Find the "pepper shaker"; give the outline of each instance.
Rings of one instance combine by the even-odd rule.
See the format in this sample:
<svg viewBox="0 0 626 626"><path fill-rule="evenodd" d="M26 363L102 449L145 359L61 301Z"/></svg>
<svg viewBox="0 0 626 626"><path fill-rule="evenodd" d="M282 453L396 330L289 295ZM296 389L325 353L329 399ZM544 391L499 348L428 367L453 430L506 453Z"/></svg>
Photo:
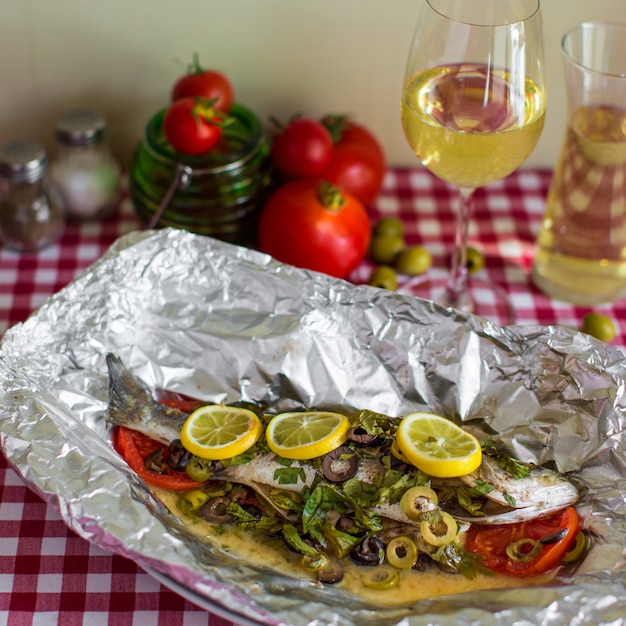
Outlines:
<svg viewBox="0 0 626 626"><path fill-rule="evenodd" d="M37 250L55 241L62 233L65 221L59 198L50 184L48 173L48 158L45 148L37 142L26 140L17 140L0 147L0 239L6 246L22 252L29 252Z"/></svg>
<svg viewBox="0 0 626 626"><path fill-rule="evenodd" d="M121 167L111 152L107 140L108 130L106 121L100 113L90 110L74 110L63 115L57 122L56 135L58 154L51 167L52 177L60 192L66 214L71 219L79 221L105 218L117 205L121 194Z"/></svg>

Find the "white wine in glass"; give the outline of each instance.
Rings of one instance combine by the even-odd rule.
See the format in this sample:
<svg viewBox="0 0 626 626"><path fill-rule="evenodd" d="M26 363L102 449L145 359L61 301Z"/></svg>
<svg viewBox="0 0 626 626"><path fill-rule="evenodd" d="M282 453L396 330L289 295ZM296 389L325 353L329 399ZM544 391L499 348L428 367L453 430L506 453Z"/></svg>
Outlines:
<svg viewBox="0 0 626 626"><path fill-rule="evenodd" d="M422 0L407 65L402 100L402 124L407 140L420 162L439 178L459 189L459 197L455 241L449 276L437 286L435 279L427 278L414 282L411 289L416 295L437 299L442 305L481 314L480 300L472 298L466 268L468 227L474 190L506 177L525 161L534 148L543 130L546 103L544 83L542 22L538 0ZM514 313L505 293L495 285L482 285L480 289L493 288L493 298L503 301L504 323L514 323Z"/></svg>

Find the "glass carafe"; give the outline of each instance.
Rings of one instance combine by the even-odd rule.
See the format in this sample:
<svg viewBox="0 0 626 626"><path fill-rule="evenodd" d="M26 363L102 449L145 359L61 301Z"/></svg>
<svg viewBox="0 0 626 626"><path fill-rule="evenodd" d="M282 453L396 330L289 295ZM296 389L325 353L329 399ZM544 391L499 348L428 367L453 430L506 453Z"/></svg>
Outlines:
<svg viewBox="0 0 626 626"><path fill-rule="evenodd" d="M547 204L537 241L533 270L533 279L537 286L553 298L584 306L591 306L620 299L626 295L626 25L585 23L564 35L562 44L568 104L567 123L564 140L547 199Z"/></svg>

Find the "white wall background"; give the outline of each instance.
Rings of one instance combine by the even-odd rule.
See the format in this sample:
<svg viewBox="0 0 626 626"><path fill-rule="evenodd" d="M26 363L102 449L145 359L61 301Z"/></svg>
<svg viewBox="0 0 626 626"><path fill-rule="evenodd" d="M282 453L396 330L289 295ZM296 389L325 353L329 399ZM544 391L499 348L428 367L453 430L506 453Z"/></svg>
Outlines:
<svg viewBox="0 0 626 626"><path fill-rule="evenodd" d="M255 111L266 123L270 115L285 119L296 112L316 117L326 113L349 113L373 130L384 146L390 165L415 164L415 159L404 140L399 119L399 100L407 54L419 0L0 0L0 143L19 138L39 139L53 152L53 131L59 114L77 107L99 108L108 119L113 148L126 165L149 117L168 102L170 89L197 51L204 66L221 70L229 76L235 88L237 100ZM626 22L625 0L542 0L549 102L545 131L527 166L555 166L565 123L565 98L559 40L566 31L584 20Z"/></svg>

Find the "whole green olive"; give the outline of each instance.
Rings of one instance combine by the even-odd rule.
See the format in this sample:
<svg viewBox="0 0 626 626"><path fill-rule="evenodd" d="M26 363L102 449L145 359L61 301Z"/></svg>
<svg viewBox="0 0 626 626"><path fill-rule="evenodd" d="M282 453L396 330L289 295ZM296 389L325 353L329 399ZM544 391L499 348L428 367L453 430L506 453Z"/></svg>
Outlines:
<svg viewBox="0 0 626 626"><path fill-rule="evenodd" d="M600 313L596 313L592 312L585 315L582 322L581 331L594 337L604 342L610 342L616 336L616 329L613 320L607 316Z"/></svg>
<svg viewBox="0 0 626 626"><path fill-rule="evenodd" d="M393 268L385 265L381 265L374 269L369 279L368 283L369 285L394 291L398 285L397 275Z"/></svg>
<svg viewBox="0 0 626 626"><path fill-rule="evenodd" d="M370 258L377 263L386 264L392 264L400 252L404 249L405 245L403 238L396 236L381 236L373 236L370 244L369 253Z"/></svg>
<svg viewBox="0 0 626 626"><path fill-rule="evenodd" d="M412 246L403 250L397 257L394 264L396 270L401 274L412 276L416 276L424 273L432 266L432 257L429 251L425 248L421 246Z"/></svg>
<svg viewBox="0 0 626 626"><path fill-rule="evenodd" d="M404 235L404 225L400 219L396 217L386 217L380 219L374 224L373 231L373 236L383 236L398 237L402 238Z"/></svg>
<svg viewBox="0 0 626 626"><path fill-rule="evenodd" d="M467 247L466 256L466 265L469 274L474 273L480 271L484 267L485 263L485 259L484 255L481 251L474 247Z"/></svg>

